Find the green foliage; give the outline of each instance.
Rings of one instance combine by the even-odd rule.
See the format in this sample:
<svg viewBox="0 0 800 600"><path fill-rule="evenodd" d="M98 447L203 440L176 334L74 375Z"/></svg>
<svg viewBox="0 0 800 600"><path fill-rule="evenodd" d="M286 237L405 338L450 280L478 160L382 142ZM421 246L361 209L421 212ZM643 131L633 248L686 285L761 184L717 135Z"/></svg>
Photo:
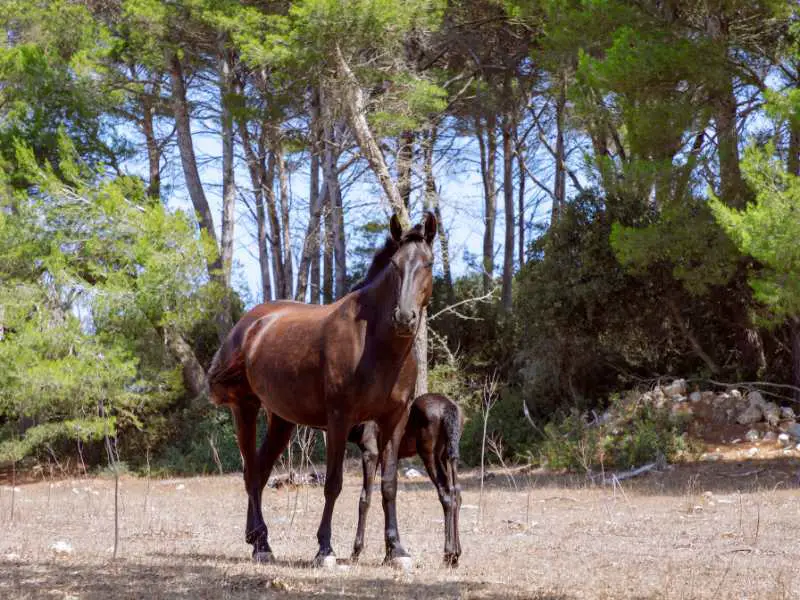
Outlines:
<svg viewBox="0 0 800 600"><path fill-rule="evenodd" d="M0 431L0 456L21 458L60 438L88 441L148 428L148 419L184 393L181 380L175 377L174 360L165 355L158 331L167 327L186 333L212 315L216 294L206 281L204 251L186 214L167 212L162 205L146 200L140 180L125 177L98 180L79 159L67 135L59 136L60 152L57 170L48 161L40 165L33 149L17 143L17 171L24 171L26 180L34 185L29 193L18 192L2 197L4 217L0 225L0 298L5 335L0 341L0 418L9 424Z"/></svg>
<svg viewBox="0 0 800 600"><path fill-rule="evenodd" d="M611 244L619 261L633 274L644 275L660 267L692 294L701 295L707 293L710 287L727 284L735 273L740 256L722 229L717 226L706 201L692 200L663 208L654 223L637 227L627 227L619 223L614 223L610 238Z"/></svg>
<svg viewBox="0 0 800 600"><path fill-rule="evenodd" d="M797 241L800 230L800 178L789 174L770 149L749 148L742 164L744 175L756 193L755 201L742 211L729 208L718 199L712 198L710 205L714 215L722 227L742 252L755 258L760 264L759 268L751 273L750 282L757 299L765 304L780 318L800 316L800 252Z"/></svg>
<svg viewBox="0 0 800 600"><path fill-rule="evenodd" d="M642 403L624 404L618 400L612 404L610 411L615 417L611 423L588 425L585 415L573 409L564 417L549 422L544 429L545 438L539 449L540 456L549 468L583 472L601 469L629 469L659 460L674 461L685 447L685 434L686 423L672 414L667 407L659 409Z"/></svg>

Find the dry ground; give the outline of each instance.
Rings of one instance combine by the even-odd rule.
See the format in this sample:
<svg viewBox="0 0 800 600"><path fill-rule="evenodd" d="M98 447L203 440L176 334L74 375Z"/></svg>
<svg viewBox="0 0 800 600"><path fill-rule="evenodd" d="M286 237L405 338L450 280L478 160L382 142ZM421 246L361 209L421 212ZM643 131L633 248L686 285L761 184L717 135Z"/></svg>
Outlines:
<svg viewBox="0 0 800 600"><path fill-rule="evenodd" d="M797 482L800 460L792 456L738 462L734 460L684 465L623 482L622 487L595 486L584 478L515 471L513 484L507 473L495 473L484 493L480 516L477 477L465 473L461 519L463 554L461 567L454 571L440 567L443 539L441 511L429 481L402 479L398 505L402 537L416 564L407 575L379 565L383 555L381 496L376 494L368 527L367 548L359 565L342 564L334 571L319 571L308 566L316 550L315 534L323 498L321 487L267 490L263 501L278 565L251 565L243 535L246 501L240 476L154 480L124 478L121 483L121 521L119 557L113 562L113 480L93 478L19 485L13 524L10 518L11 488L4 486L0 494L0 598L218 598L304 598L308 597L542 599L605 598L800 598L800 506ZM348 556L354 534L359 481L352 469L334 514L334 546L340 557ZM61 556L49 547L59 540L70 544L74 552Z"/></svg>

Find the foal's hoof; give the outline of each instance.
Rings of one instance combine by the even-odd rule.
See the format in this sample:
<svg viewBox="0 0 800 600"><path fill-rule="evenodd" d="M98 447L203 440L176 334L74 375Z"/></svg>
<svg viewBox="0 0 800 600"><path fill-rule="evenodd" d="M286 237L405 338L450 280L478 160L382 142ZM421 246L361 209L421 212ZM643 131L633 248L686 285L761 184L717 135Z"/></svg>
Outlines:
<svg viewBox="0 0 800 600"><path fill-rule="evenodd" d="M260 564L270 564L275 562L274 556L272 552L264 551L257 551L253 553L252 558L253 562Z"/></svg>
<svg viewBox="0 0 800 600"><path fill-rule="evenodd" d="M445 567L454 568L458 567L459 556L454 554L444 554L443 565Z"/></svg>
<svg viewBox="0 0 800 600"><path fill-rule="evenodd" d="M410 571L413 566L413 562L411 556L398 556L390 559L388 562L392 567L392 568L406 572Z"/></svg>
<svg viewBox="0 0 800 600"><path fill-rule="evenodd" d="M337 560L335 555L331 554L323 556L317 555L313 562L313 567L317 568L330 569L335 569L337 564Z"/></svg>

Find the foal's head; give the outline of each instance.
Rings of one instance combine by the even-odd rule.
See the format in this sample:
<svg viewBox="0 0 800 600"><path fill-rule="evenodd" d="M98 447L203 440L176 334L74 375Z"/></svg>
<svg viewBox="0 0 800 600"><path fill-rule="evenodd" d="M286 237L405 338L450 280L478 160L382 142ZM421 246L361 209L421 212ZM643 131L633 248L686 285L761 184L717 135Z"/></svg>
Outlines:
<svg viewBox="0 0 800 600"><path fill-rule="evenodd" d="M392 320L396 332L402 335L411 335L415 333L422 310L426 307L431 297L433 284L432 269L434 260L432 243L437 229L436 219L430 211L422 222L403 234L398 218L393 214L390 224L391 238L398 247L389 260L399 279L399 289L396 305L392 312Z"/></svg>

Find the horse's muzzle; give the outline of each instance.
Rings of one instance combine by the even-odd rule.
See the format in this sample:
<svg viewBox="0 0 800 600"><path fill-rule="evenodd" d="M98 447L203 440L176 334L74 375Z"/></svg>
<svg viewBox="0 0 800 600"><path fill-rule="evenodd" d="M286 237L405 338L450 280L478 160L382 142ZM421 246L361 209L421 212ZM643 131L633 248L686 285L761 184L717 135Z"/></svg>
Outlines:
<svg viewBox="0 0 800 600"><path fill-rule="evenodd" d="M418 319L418 314L416 310L408 311L401 311L398 306L393 312L392 317L393 326L396 333L403 336L413 336L416 330Z"/></svg>

